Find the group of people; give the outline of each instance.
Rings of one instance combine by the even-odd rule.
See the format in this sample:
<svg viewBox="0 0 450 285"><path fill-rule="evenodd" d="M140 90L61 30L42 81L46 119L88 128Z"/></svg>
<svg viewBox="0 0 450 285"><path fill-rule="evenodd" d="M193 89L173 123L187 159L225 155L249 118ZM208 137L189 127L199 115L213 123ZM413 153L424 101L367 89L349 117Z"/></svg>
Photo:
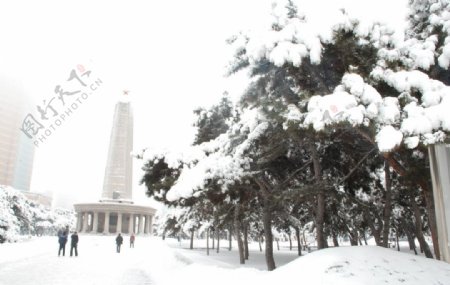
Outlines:
<svg viewBox="0 0 450 285"><path fill-rule="evenodd" d="M58 234L58 239L59 245L58 256L60 256L62 251L62 255L65 256L65 247L68 240L68 231L66 230L64 231L59 231ZM75 253L75 256L78 256L78 252L77 247L79 239L77 232L74 232L71 236L71 238L70 256L73 256L73 253Z"/></svg>
<svg viewBox="0 0 450 285"><path fill-rule="evenodd" d="M59 245L58 256L60 256L62 251L62 255L65 256L65 250L66 244L68 240L68 229L64 230L60 230L58 233L58 239ZM75 232L70 236L71 240L70 255L71 257L75 252L75 256L78 256L78 251L77 247L78 247L79 238L77 232ZM120 253L120 249L123 242L123 238L121 234L120 232L116 238L116 249L117 253ZM135 236L133 232L130 236L130 248L134 248Z"/></svg>
<svg viewBox="0 0 450 285"><path fill-rule="evenodd" d="M117 253L120 253L120 249L123 242L123 238L121 234L120 232L116 238L116 249ZM135 236L133 232L130 236L130 248L134 248L134 246Z"/></svg>

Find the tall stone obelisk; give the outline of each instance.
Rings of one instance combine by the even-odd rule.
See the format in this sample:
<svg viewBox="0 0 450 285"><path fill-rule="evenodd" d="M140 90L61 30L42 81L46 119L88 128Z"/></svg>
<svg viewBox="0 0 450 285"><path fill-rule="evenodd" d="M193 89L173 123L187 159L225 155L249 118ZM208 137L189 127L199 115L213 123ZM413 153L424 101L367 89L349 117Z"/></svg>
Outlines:
<svg viewBox="0 0 450 285"><path fill-rule="evenodd" d="M102 196L102 200L115 200L132 203L132 159L131 152L133 148L133 111L130 103L128 99L128 91L124 91L121 99L116 105L113 120L107 162L105 172L104 182Z"/></svg>
<svg viewBox="0 0 450 285"><path fill-rule="evenodd" d="M107 162L105 171L104 184L102 193L102 197L99 202L82 203L74 204L74 208L77 214L77 223L76 230L83 233L102 234L133 233L143 235L152 235L153 218L156 212L154 208L148 206L135 204L132 200L132 159L131 152L133 148L133 113L131 105L128 99L128 91L124 91L121 99L116 105L113 120Z"/></svg>

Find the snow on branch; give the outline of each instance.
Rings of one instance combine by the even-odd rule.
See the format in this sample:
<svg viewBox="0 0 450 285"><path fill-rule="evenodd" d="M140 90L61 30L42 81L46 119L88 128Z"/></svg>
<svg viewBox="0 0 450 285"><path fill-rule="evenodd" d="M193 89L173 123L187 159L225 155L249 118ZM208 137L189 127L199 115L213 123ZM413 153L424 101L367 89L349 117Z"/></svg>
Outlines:
<svg viewBox="0 0 450 285"><path fill-rule="evenodd" d="M199 195L204 191L209 180L216 180L219 185L224 189L238 181L245 176L250 167L252 160L249 154L255 141L262 135L269 126L260 110L254 108L252 109L244 109L240 115L240 120L226 133L211 141L177 150L164 150L150 149L144 153L144 160L163 159L172 168L176 168L181 167L181 172L179 177L176 182L167 193L167 200L172 201Z"/></svg>

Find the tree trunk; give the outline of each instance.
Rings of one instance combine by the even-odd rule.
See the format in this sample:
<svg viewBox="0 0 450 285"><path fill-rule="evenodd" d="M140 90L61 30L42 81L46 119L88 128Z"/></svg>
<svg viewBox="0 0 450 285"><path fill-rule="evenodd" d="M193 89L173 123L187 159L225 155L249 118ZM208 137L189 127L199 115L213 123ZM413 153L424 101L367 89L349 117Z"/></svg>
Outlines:
<svg viewBox="0 0 450 285"><path fill-rule="evenodd" d="M207 247L207 254L209 257L209 231L211 230L207 229L206 235Z"/></svg>
<svg viewBox="0 0 450 285"><path fill-rule="evenodd" d="M365 210L364 213L364 219L368 225L374 238L375 242L377 246L382 246L381 235L381 233L382 229L376 227L375 220L379 219L377 218L379 217L372 217L372 213L371 215L368 210Z"/></svg>
<svg viewBox="0 0 450 285"><path fill-rule="evenodd" d="M219 253L220 243L220 230L218 229L216 230L217 234L216 232L217 236L217 247L216 252Z"/></svg>
<svg viewBox="0 0 450 285"><path fill-rule="evenodd" d="M248 260L249 258L249 254L248 237L248 226L246 223L244 226L244 254L245 260Z"/></svg>
<svg viewBox="0 0 450 285"><path fill-rule="evenodd" d="M355 229L351 230L351 232L349 229L348 233L349 231L350 241L351 246L357 246L358 244L358 231Z"/></svg>
<svg viewBox="0 0 450 285"><path fill-rule="evenodd" d="M214 230L211 234L212 244L212 248L214 251L215 247L215 240L214 235L215 231Z"/></svg>
<svg viewBox="0 0 450 285"><path fill-rule="evenodd" d="M439 244L438 238L437 227L435 212L435 208L432 190L429 185L426 181L422 179L417 179L419 180L414 181L419 185L422 190L422 194L425 198L427 213L429 220L429 225L431 233L434 251L435 256L439 261L440 257ZM402 176L406 176L406 169L395 159L393 157L392 153L383 153L384 156L388 161L391 166L398 174Z"/></svg>
<svg viewBox="0 0 450 285"><path fill-rule="evenodd" d="M269 272L276 268L273 253L273 247L272 224L272 211L269 199L266 194L264 198L263 213L263 224L264 228L265 246L265 254L266 264Z"/></svg>
<svg viewBox="0 0 450 285"><path fill-rule="evenodd" d="M410 198L410 199L415 219L415 226L416 236L422 249L424 253L427 258L433 258L433 256L429 247L424 237L422 229L422 222L420 210L413 197Z"/></svg>
<svg viewBox="0 0 450 285"><path fill-rule="evenodd" d="M415 244L415 243L413 240L414 244L413 248L415 255L418 255ZM397 239L397 245L398 243L398 237Z"/></svg>
<svg viewBox="0 0 450 285"><path fill-rule="evenodd" d="M262 237L260 235L258 238L260 252L262 252L262 248L261 241Z"/></svg>
<svg viewBox="0 0 450 285"><path fill-rule="evenodd" d="M192 251L193 247L194 234L194 230L191 230L190 244L190 248Z"/></svg>
<svg viewBox="0 0 450 285"><path fill-rule="evenodd" d="M305 233L305 231L304 229L302 233L303 239L303 247L304 245L303 249L306 250L307 244Z"/></svg>
<svg viewBox="0 0 450 285"><path fill-rule="evenodd" d="M415 250L416 246L415 245L415 239L413 235L410 231L405 229L405 231L408 241L410 251L411 250Z"/></svg>
<svg viewBox="0 0 450 285"><path fill-rule="evenodd" d="M380 232L376 227L374 224L375 223L370 223L369 228L370 226L371 231L377 246L382 246L381 235L380 237Z"/></svg>
<svg viewBox="0 0 450 285"><path fill-rule="evenodd" d="M364 243L367 247L368 244L366 237L365 232L366 231L362 231L361 234L362 238L363 236Z"/></svg>
<svg viewBox="0 0 450 285"><path fill-rule="evenodd" d="M390 220L392 209L391 201L392 199L392 191L391 187L392 183L391 181L390 166L388 162L389 161L385 161L385 187L386 185L385 194L385 203L383 217L383 236L382 243L383 241L383 246L387 248L388 246L389 235L390 229Z"/></svg>
<svg viewBox="0 0 450 285"><path fill-rule="evenodd" d="M335 247L339 247L338 238L337 234L333 233L332 235L333 241L334 248Z"/></svg>
<svg viewBox="0 0 450 285"><path fill-rule="evenodd" d="M292 243L291 234L288 235L289 241L289 246L291 252L292 250Z"/></svg>
<svg viewBox="0 0 450 285"><path fill-rule="evenodd" d="M240 214L240 204L239 202L235 205L234 218L234 224L236 240L237 240L239 256L240 264L245 264L244 247L241 235L241 231Z"/></svg>
<svg viewBox="0 0 450 285"><path fill-rule="evenodd" d="M232 228L230 225L229 229L229 233L228 237L229 241L229 245L228 250L231 251L232 249Z"/></svg>
<svg viewBox="0 0 450 285"><path fill-rule="evenodd" d="M435 213L435 207L433 193L431 189L427 190L429 191L423 191L424 193L426 205L427 213L427 215L429 223L433 245L434 253L437 260L440 260L440 255L438 238L437 231L437 225Z"/></svg>
<svg viewBox="0 0 450 285"><path fill-rule="evenodd" d="M318 249L321 249L325 248L325 244L324 229L323 225L324 225L325 202L325 198L323 193L319 193L317 197L316 221L316 236Z"/></svg>
<svg viewBox="0 0 450 285"><path fill-rule="evenodd" d="M413 250L416 256L418 254L416 249L415 240L415 239L412 234L407 232L407 237L409 245L410 250Z"/></svg>
<svg viewBox="0 0 450 285"><path fill-rule="evenodd" d="M397 250L400 251L399 240L399 235L397 230L396 234L396 238Z"/></svg>
<svg viewBox="0 0 450 285"><path fill-rule="evenodd" d="M297 241L298 252L298 256L301 256L302 255L301 250L301 244L300 235L300 231L299 227L295 227L295 233Z"/></svg>
<svg viewBox="0 0 450 285"><path fill-rule="evenodd" d="M323 193L322 193L320 188L317 198L316 213L315 220L316 228L316 232L317 246L319 250L325 248L324 220L325 210L325 197ZM318 185L321 179L321 170L320 163L316 148L315 143L311 143L309 148L311 155L313 163L314 173L314 178L317 185Z"/></svg>

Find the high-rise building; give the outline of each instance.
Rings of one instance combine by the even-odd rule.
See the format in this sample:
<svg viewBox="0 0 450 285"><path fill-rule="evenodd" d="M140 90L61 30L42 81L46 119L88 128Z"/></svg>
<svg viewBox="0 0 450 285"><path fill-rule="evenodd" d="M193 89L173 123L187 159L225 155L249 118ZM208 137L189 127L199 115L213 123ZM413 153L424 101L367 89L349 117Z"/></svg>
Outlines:
<svg viewBox="0 0 450 285"><path fill-rule="evenodd" d="M0 81L0 184L11 186L17 189L22 190L29 191L32 173L35 147L33 143L20 129L27 112L32 109L32 103L26 98L25 93L21 89L18 84L10 80L6 80L2 78Z"/></svg>

